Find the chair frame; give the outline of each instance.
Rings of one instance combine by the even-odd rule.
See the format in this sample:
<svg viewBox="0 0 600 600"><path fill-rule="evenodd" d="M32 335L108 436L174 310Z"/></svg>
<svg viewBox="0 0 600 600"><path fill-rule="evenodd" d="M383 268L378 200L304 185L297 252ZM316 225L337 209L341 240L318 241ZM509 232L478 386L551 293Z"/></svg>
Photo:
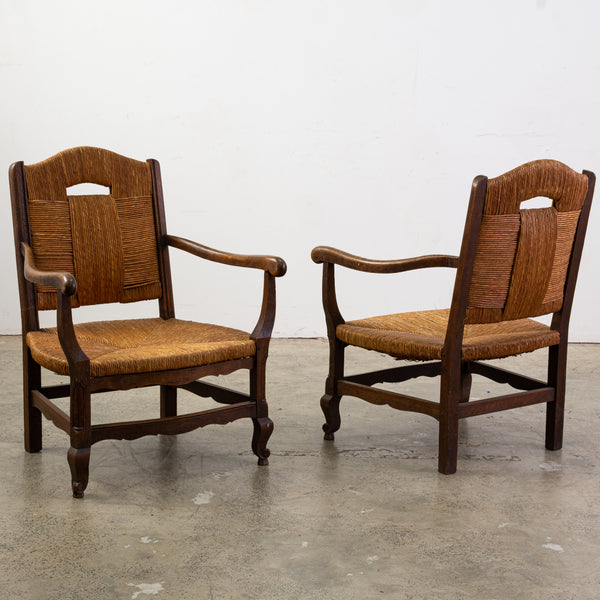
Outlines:
<svg viewBox="0 0 600 600"><path fill-rule="evenodd" d="M9 169L23 337L24 436L25 450L38 453L42 448L42 414L70 436L70 446L67 456L71 472L73 497L82 498L88 482L90 451L93 444L106 439L122 439L133 440L147 435L184 433L210 424L223 424L242 418L251 418L253 423L252 450L258 458L258 465L267 465L270 452L266 445L273 430L273 423L269 417L265 386L266 359L275 316L275 278L286 274L286 263L277 256L247 255L222 252L185 239L167 234L159 162L149 158L153 192L153 205L160 278L163 292L158 301L160 318L165 319L175 318L169 255L169 247L177 248L198 257L225 264L264 270L264 281L262 305L258 321L250 336L255 341L256 351L254 356L195 367L144 373L95 377L90 375L90 361L79 345L73 325L71 299L77 288L73 274L63 272L45 272L37 269L34 262L28 224L28 198L23 161L15 163ZM41 367L33 358L26 342L27 332L39 330L37 296L34 284L49 285L57 289L57 326L59 340L69 365L70 384L43 386ZM160 385L160 417L146 420L93 425L91 418L91 394L142 387L151 385ZM177 388L184 389L198 396L210 398L226 406L181 415L177 414ZM226 375L240 369L249 369L249 394L242 393L198 380L208 375ZM70 415L66 413L51 400L70 397Z"/></svg>
<svg viewBox="0 0 600 600"><path fill-rule="evenodd" d="M366 259L326 246L316 247L312 253L312 261L323 264L322 295L330 347L329 370L321 405L326 421L323 427L325 440L334 440L334 434L340 427L339 405L342 396L353 396L377 405L387 405L396 409L421 413L434 417L439 423L439 447L438 470L445 475L455 473L457 466L458 434L459 421L465 418L540 403L547 404L545 445L548 450L560 450L563 440L565 389L569 320L596 177L591 171L582 171L588 178L588 190L581 212L573 244L567 275L562 309L552 315L551 328L560 333L560 344L549 347L547 381L542 381L497 367L481 361L462 361L462 346L469 293L482 218L488 178L484 176L475 177L472 185L460 256L432 255L392 261ZM449 318L441 360L403 366L348 376L344 376L344 351L347 344L336 338L337 326L345 323L337 304L334 271L335 265L369 273L397 273L421 268L448 267L457 269ZM397 383L421 376L432 377L440 375L440 403L374 387L378 383ZM499 383L507 383L520 392L469 402L472 374L478 374Z"/></svg>

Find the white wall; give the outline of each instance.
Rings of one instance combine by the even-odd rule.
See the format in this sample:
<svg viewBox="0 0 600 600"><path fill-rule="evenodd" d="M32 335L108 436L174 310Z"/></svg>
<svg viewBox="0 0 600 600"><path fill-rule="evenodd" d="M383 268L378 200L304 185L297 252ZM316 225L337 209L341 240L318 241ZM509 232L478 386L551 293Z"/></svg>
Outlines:
<svg viewBox="0 0 600 600"><path fill-rule="evenodd" d="M600 171L600 4L591 0L499 0L495 2L431 0L309 0L86 1L0 0L0 163L5 170L12 161L35 162L76 144L101 146L138 159L158 158L162 165L169 231L229 251L280 254L288 263L288 274L278 281L277 336L321 336L325 331L320 300L320 268L310 261L310 249L317 244L331 244L371 258L396 258L432 252L458 253L471 179L480 172L493 177L533 158L556 158L579 170ZM259 312L261 273L207 264L172 251L178 316L251 329ZM427 273L386 276L339 273L340 303L346 317L448 305L453 274L437 269ZM592 214L571 324L571 340L600 342L599 295L600 227L597 208ZM7 182L0 189L2 303L0 307L0 333L16 333L20 326ZM154 314L155 302L137 306L104 306L103 316Z"/></svg>

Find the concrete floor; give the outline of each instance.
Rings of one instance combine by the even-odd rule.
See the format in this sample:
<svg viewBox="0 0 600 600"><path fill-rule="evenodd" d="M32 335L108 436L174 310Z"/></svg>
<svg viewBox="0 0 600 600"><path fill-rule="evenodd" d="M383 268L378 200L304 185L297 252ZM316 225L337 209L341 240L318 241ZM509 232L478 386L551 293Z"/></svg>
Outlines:
<svg viewBox="0 0 600 600"><path fill-rule="evenodd" d="M322 441L320 403L327 363L327 344L322 340L273 340L269 365L269 399L275 430L270 443L272 454L269 467L257 467L250 449L251 426L249 421L209 427L176 437L149 437L134 441L104 441L92 449L90 481L84 501L71 498L66 436L45 420L43 452L28 456L22 445L20 338L1 337L0 364L4 378L0 398L4 426L0 435L0 597L14 599L130 599L154 597L158 600L376 599L600 599L600 473L598 431L600 424L600 345L571 345L564 449L555 453L544 450L544 409L538 405L461 422L458 473L450 477L437 474L437 422L428 416L398 412L350 398L342 400L342 427L333 443ZM99 398L94 404L95 420L156 414L157 391L140 390ZM390 360L375 353L351 349L349 372L386 366ZM545 350L502 362L507 368L520 362L523 372L543 378ZM403 385L405 390L435 398L437 380L423 379ZM473 388L475 398L497 389L476 376ZM237 374L227 379L244 386Z"/></svg>

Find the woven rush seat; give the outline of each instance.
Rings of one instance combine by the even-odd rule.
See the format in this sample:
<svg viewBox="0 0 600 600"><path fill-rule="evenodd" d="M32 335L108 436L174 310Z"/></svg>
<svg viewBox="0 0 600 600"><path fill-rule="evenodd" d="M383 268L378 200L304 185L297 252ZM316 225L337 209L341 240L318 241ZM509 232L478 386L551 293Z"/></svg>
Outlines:
<svg viewBox="0 0 600 600"><path fill-rule="evenodd" d="M348 344L389 354L397 358L417 360L440 360L448 323L449 309L393 314L351 321L337 326L336 334L338 339ZM515 321L485 324L465 324L462 352L462 358L467 361L499 358L531 351L559 343L560 338L558 332L539 322L529 319L521 319Z"/></svg>
<svg viewBox="0 0 600 600"><path fill-rule="evenodd" d="M148 318L131 320L94 322L75 325L74 329L81 347L90 360L91 375L95 377L117 375L127 373L140 373L193 367L252 356L256 353L255 343L246 332L221 326L175 319ZM44 367L62 375L69 375L67 360L59 342L56 327L28 333L26 341L34 359Z"/></svg>

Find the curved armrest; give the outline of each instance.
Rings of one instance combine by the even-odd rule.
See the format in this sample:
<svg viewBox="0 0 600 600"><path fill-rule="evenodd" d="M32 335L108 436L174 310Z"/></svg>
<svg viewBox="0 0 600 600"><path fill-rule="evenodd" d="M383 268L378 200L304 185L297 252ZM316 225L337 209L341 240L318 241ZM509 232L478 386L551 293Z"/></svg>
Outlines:
<svg viewBox="0 0 600 600"><path fill-rule="evenodd" d="M58 272L42 271L36 268L31 246L23 242L21 244L21 251L24 257L24 274L26 279L33 283L47 285L56 288L57 291L67 296L71 296L75 294L77 290L76 280L73 275L67 272Z"/></svg>
<svg viewBox="0 0 600 600"><path fill-rule="evenodd" d="M276 277L282 276L286 273L287 265L281 257L262 255L247 255L223 252L194 242L177 236L167 235L165 239L168 245L188 252L196 256L216 262L237 266L260 269Z"/></svg>
<svg viewBox="0 0 600 600"><path fill-rule="evenodd" d="M423 268L434 267L451 267L456 268L458 264L458 257L449 255L429 255L411 258L385 261L386 260L373 260L359 257L331 247L325 246L320 246L313 249L311 254L312 260L316 263L332 263L352 269L366 272L377 273L394 273Z"/></svg>
<svg viewBox="0 0 600 600"><path fill-rule="evenodd" d="M71 375L82 381L89 377L89 359L80 346L73 327L71 308L71 298L77 291L76 281L73 275L67 272L58 272L42 271L36 268L32 250L30 246L22 241L21 248L24 259L24 273L27 280L34 283L52 286L57 289L57 328L59 340L69 364Z"/></svg>

